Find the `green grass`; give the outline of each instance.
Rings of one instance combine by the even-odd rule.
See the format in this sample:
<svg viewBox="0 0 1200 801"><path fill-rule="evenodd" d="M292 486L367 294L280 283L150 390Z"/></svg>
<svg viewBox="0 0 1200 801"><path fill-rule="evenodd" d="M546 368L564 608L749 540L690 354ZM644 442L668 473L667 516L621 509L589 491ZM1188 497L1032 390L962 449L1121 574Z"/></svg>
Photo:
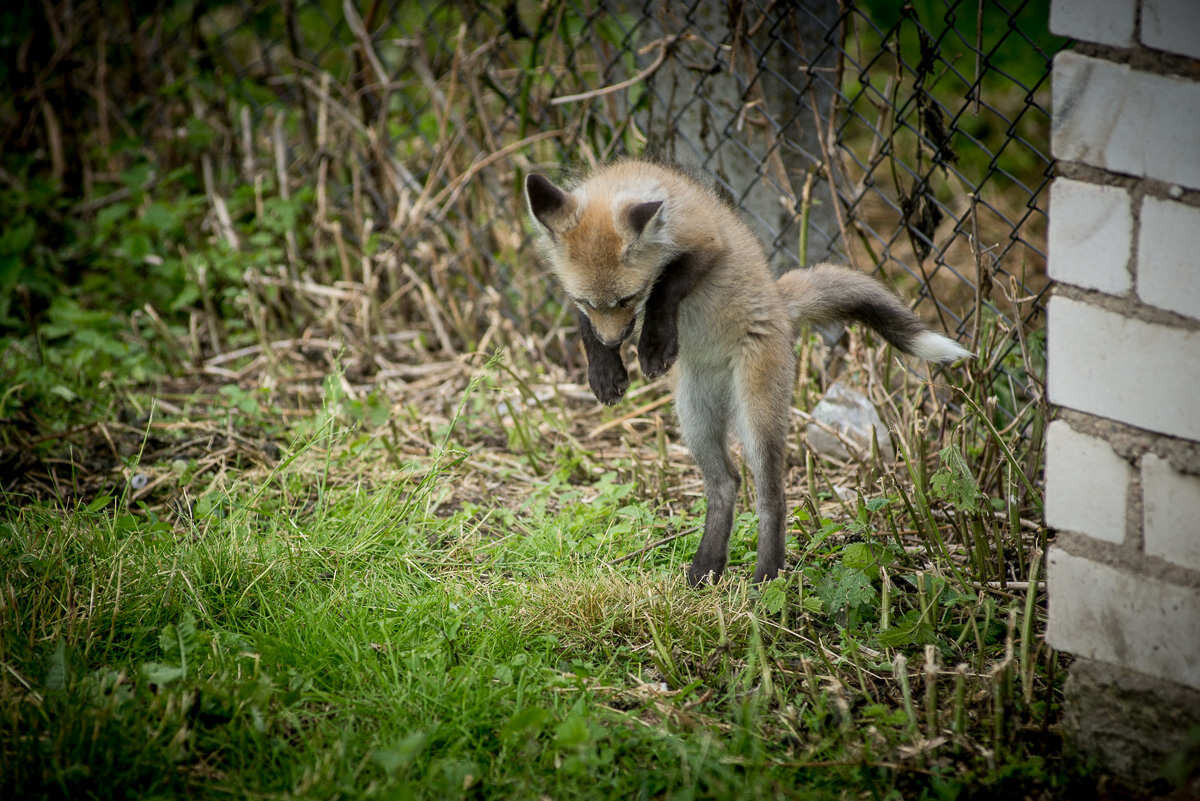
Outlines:
<svg viewBox="0 0 1200 801"><path fill-rule="evenodd" d="M395 463L382 436L342 413L334 391L325 410L291 427L300 433L272 470L247 470L199 498L191 514L166 515L128 500L128 490L77 502L4 496L0 541L6 571L0 619L0 771L11 789L30 796L645 798L959 798L1057 792L1079 776L1055 754L1056 691L1043 672L1047 657L1025 592L979 592L904 548L893 531L912 525L905 490L870 498L843 520L795 515L797 571L762 588L746 585L753 558L753 516L739 518L729 576L716 588L690 590L681 578L696 532L616 564L662 534L694 526L703 510L666 511L662 495L644 491L624 459L604 473L552 472L518 501L456 501L456 487L478 468L475 410L502 397L495 364L482 368L426 456ZM581 452L575 462L599 471L594 454ZM557 427L559 411L549 404L541 420ZM928 653L938 667L931 685L924 672Z"/></svg>

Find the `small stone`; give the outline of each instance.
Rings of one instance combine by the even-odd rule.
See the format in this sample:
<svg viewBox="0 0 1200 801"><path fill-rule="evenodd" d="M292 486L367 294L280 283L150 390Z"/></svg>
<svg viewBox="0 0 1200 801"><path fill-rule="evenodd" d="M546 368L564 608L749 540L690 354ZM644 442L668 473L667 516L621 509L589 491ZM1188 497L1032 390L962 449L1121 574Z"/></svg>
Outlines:
<svg viewBox="0 0 1200 801"><path fill-rule="evenodd" d="M838 382L831 386L811 413L816 423L810 423L806 428L806 437L809 447L818 454L844 461L852 458L869 459L871 454L871 433L873 428L878 444L880 458L884 461L893 461L895 456L889 432L879 416L874 406L865 395ZM851 456L842 440L848 442L856 451L855 457ZM832 434L829 429L837 431L841 438Z"/></svg>
<svg viewBox="0 0 1200 801"><path fill-rule="evenodd" d="M839 484L834 484L833 488L839 499L843 501L849 501L857 499L858 490L854 488Z"/></svg>

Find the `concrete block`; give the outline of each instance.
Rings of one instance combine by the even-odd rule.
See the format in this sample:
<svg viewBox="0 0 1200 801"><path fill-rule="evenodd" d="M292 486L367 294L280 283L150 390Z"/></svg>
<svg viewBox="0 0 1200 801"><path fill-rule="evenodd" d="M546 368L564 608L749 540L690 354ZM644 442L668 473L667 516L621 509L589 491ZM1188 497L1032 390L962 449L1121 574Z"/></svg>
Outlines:
<svg viewBox="0 0 1200 801"><path fill-rule="evenodd" d="M1049 220L1049 273L1051 278L1074 285L1115 294L1123 294L1131 288L1132 282L1129 267L1133 228L1132 203L1130 194L1123 188L1060 178L1052 183Z"/></svg>
<svg viewBox="0 0 1200 801"><path fill-rule="evenodd" d="M1141 41L1148 46L1200 59L1200 4L1193 0L1143 0L1142 9Z"/></svg>
<svg viewBox="0 0 1200 801"><path fill-rule="evenodd" d="M1152 454L1142 457L1141 468L1143 495L1143 524L1145 553L1163 558L1180 566L1200 571L1200 477L1183 474L1175 471L1168 462Z"/></svg>
<svg viewBox="0 0 1200 801"><path fill-rule="evenodd" d="M1064 688L1065 733L1070 739L1073 749L1134 785L1146 785L1162 776L1162 769L1168 759L1181 753L1188 747L1188 732L1200 723L1200 691L1110 664L1077 657L1071 664ZM1200 776L1196 776L1189 789L1181 787L1173 796L1178 799L1200 798Z"/></svg>
<svg viewBox="0 0 1200 801"><path fill-rule="evenodd" d="M1055 57L1052 78L1052 111L1051 144L1054 155L1063 160L1081 162L1119 173L1152 178L1200 189L1200 108L1200 81L1137 71L1123 65L1065 50Z"/></svg>
<svg viewBox="0 0 1200 801"><path fill-rule="evenodd" d="M1200 208L1153 197L1144 197L1141 210L1137 268L1137 293L1145 303L1200 319ZM1053 241L1050 254L1053 259Z"/></svg>
<svg viewBox="0 0 1200 801"><path fill-rule="evenodd" d="M1200 589L1173 585L1154 578L1110 566L1053 546L1048 553L1048 616L1047 640L1053 647L1084 657L1114 664L1200 690Z"/></svg>
<svg viewBox="0 0 1200 801"><path fill-rule="evenodd" d="M1148 323L1069 298L1056 296L1049 301L1047 315L1047 356L1049 400L1055 404L1113 419L1156 432L1192 439L1200 438L1200 331Z"/></svg>
<svg viewBox="0 0 1200 801"><path fill-rule="evenodd" d="M1131 465L1116 454L1107 442L1075 431L1065 421L1055 420L1047 428L1045 476L1046 484L1045 511L1046 524L1053 528L1081 533L1097 539L1118 544L1124 541L1126 525L1126 494L1133 471Z"/></svg>
<svg viewBox="0 0 1200 801"><path fill-rule="evenodd" d="M1049 26L1052 33L1062 36L1090 42L1126 47L1133 45L1136 4L1134 0L1054 0L1051 4Z"/></svg>

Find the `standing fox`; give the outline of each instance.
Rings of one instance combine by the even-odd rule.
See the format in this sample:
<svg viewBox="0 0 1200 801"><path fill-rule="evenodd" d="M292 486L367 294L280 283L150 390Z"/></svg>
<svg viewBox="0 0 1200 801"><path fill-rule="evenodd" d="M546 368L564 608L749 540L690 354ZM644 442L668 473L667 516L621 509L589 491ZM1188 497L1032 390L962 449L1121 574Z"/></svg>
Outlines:
<svg viewBox="0 0 1200 801"><path fill-rule="evenodd" d="M739 477L728 452L727 437L732 430L742 443L758 492L759 531L754 581L773 579L784 565L786 512L784 490L789 412L795 376L795 326L847 319L865 322L903 352L933 361L949 361L971 355L962 346L928 329L897 297L872 278L847 268L824 264L773 278L758 240L732 209L707 188L676 169L645 161L627 160L600 168L572 189L560 188L538 173L526 176L525 193L541 254L575 305L587 357L589 385L600 402L614 404L625 392L629 380L618 349L642 318L637 353L644 376L661 376L678 360L677 410L684 439L703 473L707 502L704 532L687 577L692 584L719 577L725 566Z"/></svg>

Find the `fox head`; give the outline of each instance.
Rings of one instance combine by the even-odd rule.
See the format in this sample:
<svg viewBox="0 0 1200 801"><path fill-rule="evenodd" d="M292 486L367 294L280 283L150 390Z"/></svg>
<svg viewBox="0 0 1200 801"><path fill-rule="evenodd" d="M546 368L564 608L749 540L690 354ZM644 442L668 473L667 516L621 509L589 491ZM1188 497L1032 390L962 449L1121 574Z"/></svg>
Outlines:
<svg viewBox="0 0 1200 801"><path fill-rule="evenodd" d="M601 342L610 346L621 343L633 330L636 317L667 260L674 254L665 227L667 208L665 192L654 183L615 192L586 182L570 192L560 188L540 174L528 174L525 183L525 198L537 232L540 252L577 308L587 317Z"/></svg>

